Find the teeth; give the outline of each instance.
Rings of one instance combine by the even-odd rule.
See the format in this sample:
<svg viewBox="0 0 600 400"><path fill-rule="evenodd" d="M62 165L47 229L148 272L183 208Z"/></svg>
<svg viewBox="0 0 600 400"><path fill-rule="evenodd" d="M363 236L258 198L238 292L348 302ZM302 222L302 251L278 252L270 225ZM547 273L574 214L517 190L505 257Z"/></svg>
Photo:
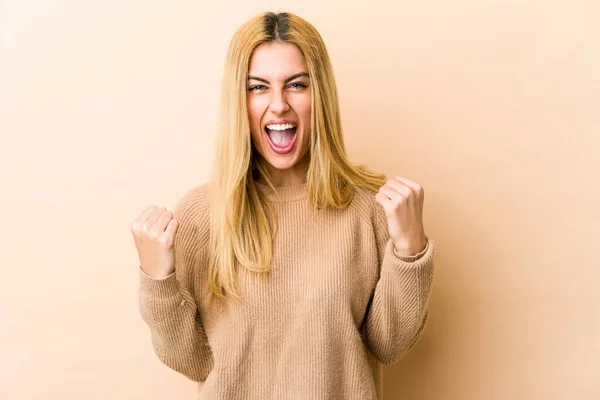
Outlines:
<svg viewBox="0 0 600 400"><path fill-rule="evenodd" d="M274 130L281 131L294 128L297 126L293 124L272 124L265 127L270 130Z"/></svg>

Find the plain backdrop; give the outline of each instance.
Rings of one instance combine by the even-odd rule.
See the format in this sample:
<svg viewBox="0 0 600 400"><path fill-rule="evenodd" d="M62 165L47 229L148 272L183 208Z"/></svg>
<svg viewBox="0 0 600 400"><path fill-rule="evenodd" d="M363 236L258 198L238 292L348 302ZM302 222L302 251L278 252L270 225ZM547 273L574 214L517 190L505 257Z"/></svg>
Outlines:
<svg viewBox="0 0 600 400"><path fill-rule="evenodd" d="M212 159L223 60L230 38L241 22L266 10L295 12L316 26L329 48L339 88L347 149L353 161L392 175L410 176L425 188L425 228L438 245L430 319L422 340L398 364L385 368L384 399L419 400L600 399L600 66L600 3L595 0L315 1L150 1L2 0L0 10L0 400L195 399L196 385L161 364L152 351L148 330L138 314L138 258L129 229L134 218L150 203L171 209L188 188L207 180Z"/></svg>

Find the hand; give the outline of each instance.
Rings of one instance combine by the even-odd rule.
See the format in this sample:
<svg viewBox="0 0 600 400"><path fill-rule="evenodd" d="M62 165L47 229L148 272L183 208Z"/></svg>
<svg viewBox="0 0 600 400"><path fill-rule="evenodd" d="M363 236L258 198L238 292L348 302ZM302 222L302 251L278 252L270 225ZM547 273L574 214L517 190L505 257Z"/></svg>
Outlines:
<svg viewBox="0 0 600 400"><path fill-rule="evenodd" d="M405 255L416 255L425 248L427 241L424 231L422 216L424 200L424 192L422 187L417 183L405 177L397 177L388 181L380 189L376 196L377 203L381 205L385 212L387 219L390 236L394 243L397 251Z"/></svg>
<svg viewBox="0 0 600 400"><path fill-rule="evenodd" d="M173 214L162 207L150 206L141 213L132 224L131 229L138 254L142 270L148 275L154 278L159 279L165 278L174 271L174 252L173 248L174 238L179 223L173 218Z"/></svg>

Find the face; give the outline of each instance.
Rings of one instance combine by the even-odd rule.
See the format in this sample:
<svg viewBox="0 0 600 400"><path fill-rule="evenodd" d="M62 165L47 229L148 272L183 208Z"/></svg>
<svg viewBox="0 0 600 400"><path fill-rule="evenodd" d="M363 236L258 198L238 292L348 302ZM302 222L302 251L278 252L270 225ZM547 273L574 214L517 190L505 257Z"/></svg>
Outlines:
<svg viewBox="0 0 600 400"><path fill-rule="evenodd" d="M303 54L295 45L289 43L269 42L256 47L250 62L249 71L247 103L253 144L259 152L262 163L276 184L293 184L303 181L308 163L311 113L311 92L307 66Z"/></svg>

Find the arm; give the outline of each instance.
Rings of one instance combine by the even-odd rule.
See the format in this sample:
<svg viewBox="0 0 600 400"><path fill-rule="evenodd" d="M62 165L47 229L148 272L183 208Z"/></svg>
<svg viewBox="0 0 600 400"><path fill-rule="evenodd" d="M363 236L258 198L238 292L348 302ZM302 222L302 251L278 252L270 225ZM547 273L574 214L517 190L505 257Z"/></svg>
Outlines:
<svg viewBox="0 0 600 400"><path fill-rule="evenodd" d="M149 328L154 351L160 360L170 368L197 382L204 381L214 365L212 352L207 341L192 292L194 269L197 260L198 246L205 244L204 236L205 226L197 221L198 212L193 210L192 205L199 200L191 191L178 205L173 213L179 224L174 240L175 272L162 279L153 278L140 269L139 307L142 318Z"/></svg>
<svg viewBox="0 0 600 400"><path fill-rule="evenodd" d="M212 353L205 337L197 309L192 301L185 299L179 290L175 272L162 280L153 279L140 270L140 310L143 319L150 329L151 337L154 350L159 359L170 368L181 373L190 379L199 382L205 380L213 365Z"/></svg>
<svg viewBox="0 0 600 400"><path fill-rule="evenodd" d="M363 326L363 339L371 352L382 364L391 364L396 362L413 347L420 337L427 320L429 298L433 279L435 244L429 237L425 249L415 256L405 256L398 253L393 242L389 237L385 215L378 209L374 228L381 262L380 276L375 289Z"/></svg>

